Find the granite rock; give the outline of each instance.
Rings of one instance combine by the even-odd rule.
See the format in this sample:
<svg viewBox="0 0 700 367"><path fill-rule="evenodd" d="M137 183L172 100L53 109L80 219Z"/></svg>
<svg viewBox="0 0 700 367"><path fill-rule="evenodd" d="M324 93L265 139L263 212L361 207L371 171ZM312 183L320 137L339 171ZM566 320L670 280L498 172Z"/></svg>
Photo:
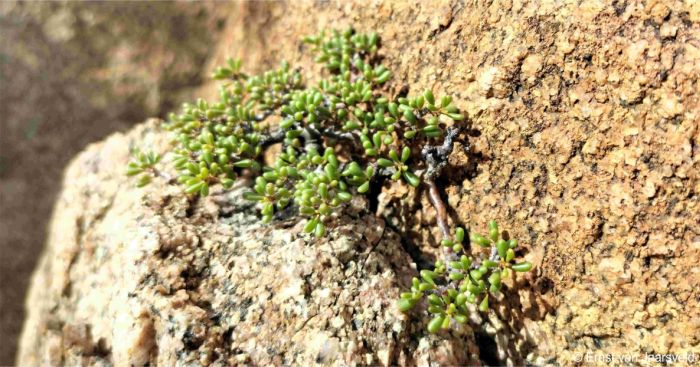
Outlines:
<svg viewBox="0 0 700 367"><path fill-rule="evenodd" d="M52 221L47 249L35 274L27 304L29 313L21 343L18 365L113 365L118 366L169 365L381 365L408 364L427 365L432 361L447 365L480 363L472 329L465 326L440 337L426 334L424 318L410 319L394 306L399 293L417 273L397 234L380 219L366 211L367 203L356 199L352 208L336 218L326 238L316 239L302 232L304 222L297 219L262 226L254 208L240 196L243 188L224 193L219 191L204 199L189 198L165 176L157 179L145 189L139 189L123 174L131 146L146 145L162 152L168 144L167 133L157 129L158 121L152 121L124 134L117 134L88 148L69 165Z"/></svg>
<svg viewBox="0 0 700 367"><path fill-rule="evenodd" d="M535 271L518 282L519 294L496 306L500 327L486 327L478 345L485 351L492 340L498 347L491 360L499 364L610 365L602 356L633 356L640 365L657 365L651 355L700 356L700 268L700 201L700 7L698 1L535 1L501 0L486 2L445 1L421 2L301 2L268 4L264 7L242 4L227 24L224 39L209 66L221 63L226 55L240 56L251 69L265 69L283 59L312 71L314 61L292 39L324 29L353 27L359 30L377 30L382 37L381 55L395 76L391 91L417 94L430 87L437 96L449 92L468 116L469 140L449 158L452 166L437 180L450 207L451 224L482 231L489 219L495 219L523 245L522 254L536 265ZM396 185L386 187L381 195L380 213L402 235L406 248L414 248L414 260L423 267L435 260L440 236L430 204L424 192ZM578 362L587 353L600 359Z"/></svg>

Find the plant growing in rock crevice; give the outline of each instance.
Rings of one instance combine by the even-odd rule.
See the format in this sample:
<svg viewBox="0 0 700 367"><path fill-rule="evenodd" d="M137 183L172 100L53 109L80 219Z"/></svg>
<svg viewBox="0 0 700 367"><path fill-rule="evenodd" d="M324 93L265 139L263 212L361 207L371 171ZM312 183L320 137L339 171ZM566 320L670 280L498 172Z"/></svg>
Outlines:
<svg viewBox="0 0 700 367"><path fill-rule="evenodd" d="M263 221L268 222L294 211L308 219L303 231L323 237L331 217L343 209L354 196L369 193L371 186L388 180L401 181L415 187L424 182L438 214L438 221L449 262L438 262L434 271L421 271L422 280L414 279L412 291L401 296L400 308L405 311L411 308L425 295L430 303L429 312L437 315L429 325L429 331L436 331L436 324L446 328L452 318L460 322L465 320L464 304L482 298L481 305L489 303L485 293L500 289L497 277L507 276L510 269L523 270L525 265L511 265L513 249L504 247L501 240L490 238L498 250L489 259L476 261L464 255L457 256L463 250L464 230L460 228L450 238L443 204L434 179L445 165L459 135L464 116L453 103L451 96L436 97L431 90L412 96L388 96L383 86L391 77L391 71L379 62L377 51L380 41L376 33L362 34L347 30L307 37L303 40L326 70L324 76L315 86L307 85L301 72L285 62L277 69L257 75L248 75L242 71L240 60L232 60L215 70L213 77L223 81L218 102L210 103L201 99L192 104L184 104L179 114L171 114L165 128L173 133L175 145L169 158L186 193L207 196L213 184L229 190L241 176L253 178L252 190L244 194L245 198L258 203ZM139 185L147 184L161 158L149 153L140 153L128 168L128 175L139 175ZM263 165L263 153L274 144L282 145L273 165ZM480 244L478 236L471 241Z"/></svg>
<svg viewBox="0 0 700 367"><path fill-rule="evenodd" d="M489 236L484 236L477 233L471 233L470 242L487 251L486 254L482 251L476 259L463 252L464 248L465 230L459 226L452 237L446 237L440 242L446 250L445 260L437 261L433 270L421 270L420 278L413 278L411 290L401 294L398 306L401 311L406 312L410 310L425 297L428 302L428 312L433 315L427 329L434 333L449 326L453 320L459 323L467 323L469 311L467 304L478 305L478 309L484 313L489 307L489 294L497 296L501 293L502 280L512 276L517 272L526 272L532 268L532 264L528 262L514 263L515 253L518 243L515 239L506 240L502 238L495 221L489 221Z"/></svg>

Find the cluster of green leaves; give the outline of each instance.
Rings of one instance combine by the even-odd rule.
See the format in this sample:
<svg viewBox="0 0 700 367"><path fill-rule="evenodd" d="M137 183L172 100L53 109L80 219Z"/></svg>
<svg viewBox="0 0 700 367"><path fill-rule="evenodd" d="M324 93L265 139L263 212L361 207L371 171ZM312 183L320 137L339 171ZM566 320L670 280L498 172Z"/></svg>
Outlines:
<svg viewBox="0 0 700 367"><path fill-rule="evenodd" d="M420 278L413 278L411 290L400 295L398 306L403 313L413 309L424 297L428 303L428 311L432 316L428 326L428 331L434 333L449 327L453 320L462 324L467 322L469 313L468 304L478 305L478 309L484 313L489 307L489 294L496 295L500 293L503 279L514 276L515 272L527 272L532 268L532 264L528 262L514 263L515 249L518 244L516 239L505 240L501 236L496 221L488 222L489 234L485 236L475 233L470 233L470 242L484 249L491 249L487 253L481 252L476 259L464 253L465 230L457 227L453 238L443 240L442 245L449 249L452 258L448 261L437 261L433 270L424 269L420 271Z"/></svg>
<svg viewBox="0 0 700 367"><path fill-rule="evenodd" d="M305 231L320 237L325 234L324 220L335 210L352 199L351 188L354 187L357 192L365 192L368 187L369 180L373 175L373 168L369 167L363 171L356 162L350 162L341 172L340 163L333 149L328 146L322 155L313 146L301 155L293 146L288 146L286 151L282 152L273 166L264 168L264 173L256 178L253 192L244 193L244 198L262 203L263 221L268 222L272 220L273 212L285 209L292 201L299 208L299 212L309 218Z"/></svg>
<svg viewBox="0 0 700 367"><path fill-rule="evenodd" d="M220 90L220 100L214 104L200 99L194 104L185 103L180 114L170 114L166 128L174 133L177 144L172 153L174 165L179 172L178 181L185 185L185 191L189 194L207 195L211 184L220 183L225 188L230 188L243 170L260 172L261 166L259 160L263 150L262 140L269 134L270 126L264 122L263 116L271 114L276 107L287 102L289 93L301 87L301 75L297 72L291 71L288 64L284 63L279 69L256 76L249 77L240 72L240 61L229 60L228 66L216 70L213 77L229 81Z"/></svg>
<svg viewBox="0 0 700 367"><path fill-rule="evenodd" d="M139 175L137 182L137 187L142 187L150 183L153 174L155 174L155 165L161 161L161 156L152 152L142 152L137 150L132 155L135 157L128 163L126 175L133 176Z"/></svg>
<svg viewBox="0 0 700 367"><path fill-rule="evenodd" d="M253 189L245 197L259 203L264 221L270 221L278 213L293 204L300 215L309 218L306 230L320 236L324 234L327 218L355 195L368 192L371 181L379 176L404 181L413 186L418 186L421 180L415 169L422 161L412 159L412 151L408 144L418 145L440 140L445 124L464 119L448 95L437 100L429 90L416 97L389 98L382 93L381 86L391 78L391 71L379 63L376 55L380 40L376 33L360 34L350 29L306 37L304 41L316 55L316 61L324 66L324 77L314 86L305 86L300 72L292 70L286 62L279 69L252 76L242 73L240 60L229 60L226 65L216 69L213 76L226 82L221 88L219 101L212 103L202 100L184 104L179 114L171 114L166 128L174 133L176 145L172 152L172 161L187 194L208 195L211 185L219 184L228 189L242 173L256 177ZM270 167L262 167L262 154L269 143L282 143L282 152Z"/></svg>
<svg viewBox="0 0 700 367"><path fill-rule="evenodd" d="M313 131L327 138L326 143L335 138L347 155L341 163L331 150L330 161L322 167L314 165L299 167L304 161L292 162L293 153L288 147L286 157L281 154L273 170L294 166L304 182L300 184L276 180L277 189L292 190L301 215L307 216L310 220L306 230L321 236L324 232L323 222L330 212L348 200L352 194L367 192L374 175L381 167L395 180L403 179L412 186L419 185L420 179L408 164L412 154L405 138L413 138L421 131L425 139L441 137L443 130L439 116L459 122L463 118L449 96L443 97L438 108L435 104L435 98L430 90L415 98L399 98L394 102L380 92L379 86L389 80L391 73L386 67L376 62L376 53L380 37L375 33L359 34L347 29L345 32L334 31L329 37L323 33L303 39L317 55L316 61L324 65L328 76L319 81L319 85L290 93L289 102L280 108L282 120L278 127L285 132L285 146L297 148L303 147L299 138L304 132ZM270 220L275 210L285 207L289 199L285 196L281 205L275 202L277 195L262 195L256 183L256 195L248 195L262 203L264 219ZM352 151L357 142L363 147L359 155ZM329 173L330 167L341 174L337 178ZM335 187L341 198L334 201ZM326 187L334 189L326 193Z"/></svg>
<svg viewBox="0 0 700 367"><path fill-rule="evenodd" d="M254 75L244 74L240 60L231 60L214 71L213 78L223 81L216 103L203 100L184 104L180 112L170 114L165 128L173 133L174 148L169 153L178 179L187 194L207 196L213 184L229 189L240 176L254 180L253 188L243 196L259 205L263 222L270 222L278 214L292 210L308 219L304 231L319 237L325 235L328 219L357 195L369 192L372 182L388 177L415 187L421 183L420 172L431 168L413 154L426 145L437 146L449 140L444 139L446 126L462 121L464 117L448 95L437 98L430 89L416 96L387 96L383 86L392 76L391 71L379 62L377 52L381 42L377 33L361 34L349 29L306 37L302 40L316 56L316 61L323 66L323 74L315 86L306 85L299 70L294 70L285 62L277 69ZM500 239L496 223L492 221L488 237L471 234L471 243L492 249L492 256L475 259L463 253L464 230L458 227L453 238L441 241L452 255L446 262L437 262L434 269L421 271L421 279L414 278L411 292L402 293L399 308L407 312L425 297L429 304L428 311L434 316L427 327L432 333L449 326L452 321L466 322L469 303L478 304L481 310L488 308L488 295L500 292L501 280L515 271L528 271L532 265L528 263L513 264L517 241ZM139 175L138 186L150 183L161 157L152 153L138 153L127 169L128 176ZM264 166L262 157L267 147L281 143L281 150L271 165Z"/></svg>

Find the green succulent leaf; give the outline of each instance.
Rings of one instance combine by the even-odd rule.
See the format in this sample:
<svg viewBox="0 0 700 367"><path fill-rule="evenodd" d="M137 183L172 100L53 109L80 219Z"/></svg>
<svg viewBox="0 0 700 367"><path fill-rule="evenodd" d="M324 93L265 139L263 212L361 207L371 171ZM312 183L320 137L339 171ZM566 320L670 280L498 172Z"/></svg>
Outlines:
<svg viewBox="0 0 700 367"><path fill-rule="evenodd" d="M499 232L498 225L495 220L492 220L488 222L489 234L490 239L494 242L498 241L499 236Z"/></svg>
<svg viewBox="0 0 700 367"><path fill-rule="evenodd" d="M436 333L442 328L445 318L443 315L438 315L434 317L433 317L429 323L428 324L427 328L430 333Z"/></svg>
<svg viewBox="0 0 700 367"><path fill-rule="evenodd" d="M488 295L486 295L480 303L479 305L479 309L481 312L485 312L488 311L489 307L489 302Z"/></svg>
<svg viewBox="0 0 700 367"><path fill-rule="evenodd" d="M420 182L420 178L414 174L415 173L408 171L403 172L403 176L407 183L412 186L415 187L419 186Z"/></svg>
<svg viewBox="0 0 700 367"><path fill-rule="evenodd" d="M482 247L488 247L490 246L490 242L488 239L481 235L477 233L471 233L470 236L470 241Z"/></svg>
<svg viewBox="0 0 700 367"><path fill-rule="evenodd" d="M398 307L401 312L407 312L411 310L415 305L415 303L411 301L413 300L402 298L398 301Z"/></svg>
<svg viewBox="0 0 700 367"><path fill-rule="evenodd" d="M521 263L515 264L512 267L512 269L518 272L526 272L532 269L532 265L531 263L526 261Z"/></svg>
<svg viewBox="0 0 700 367"><path fill-rule="evenodd" d="M382 167L386 168L391 167L394 165L394 162L390 160L384 158L380 158L377 160L377 164Z"/></svg>

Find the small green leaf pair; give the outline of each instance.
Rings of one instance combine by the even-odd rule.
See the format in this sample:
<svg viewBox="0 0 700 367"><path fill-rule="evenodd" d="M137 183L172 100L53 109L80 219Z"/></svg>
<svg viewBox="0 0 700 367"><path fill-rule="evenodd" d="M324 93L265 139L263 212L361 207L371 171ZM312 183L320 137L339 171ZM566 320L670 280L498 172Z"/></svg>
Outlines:
<svg viewBox="0 0 700 367"><path fill-rule="evenodd" d="M213 73L211 78L218 80L233 78L236 78L240 76L241 61L240 59L234 60L230 58L227 61L227 65L222 67L217 67Z"/></svg>
<svg viewBox="0 0 700 367"><path fill-rule="evenodd" d="M154 173L155 165L160 162L161 157L157 154L151 151L144 153L139 151L135 151L136 160L133 160L128 163L126 172L127 176L134 176L139 175L137 182L137 187L142 187L148 185L151 181Z"/></svg>
<svg viewBox="0 0 700 367"><path fill-rule="evenodd" d="M379 158L377 161L378 166L385 168L393 168L394 172L391 177L394 180L399 180L402 176L409 185L416 187L420 184L420 178L412 172L410 170L406 163L410 157L411 153L410 148L405 146L402 150L401 156L393 149L389 151L388 155L390 159L384 158Z"/></svg>
<svg viewBox="0 0 700 367"><path fill-rule="evenodd" d="M309 220L304 228L304 232L308 233L312 233L318 238L322 237L325 235L326 229L325 225L324 225L319 217L317 217Z"/></svg>
<svg viewBox="0 0 700 367"><path fill-rule="evenodd" d="M441 241L441 245L452 249L456 253L460 253L463 249L463 243L465 235L465 230L461 227L457 227L455 231L454 237L451 239L446 238Z"/></svg>

